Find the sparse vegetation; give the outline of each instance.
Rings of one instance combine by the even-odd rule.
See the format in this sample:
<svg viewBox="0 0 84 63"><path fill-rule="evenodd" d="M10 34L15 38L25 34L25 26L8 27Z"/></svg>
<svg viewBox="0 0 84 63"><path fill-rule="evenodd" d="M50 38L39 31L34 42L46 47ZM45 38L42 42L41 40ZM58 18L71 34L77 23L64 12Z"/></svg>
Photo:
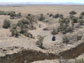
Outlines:
<svg viewBox="0 0 84 63"><path fill-rule="evenodd" d="M81 35L77 35L77 41L82 39L82 36Z"/></svg>
<svg viewBox="0 0 84 63"><path fill-rule="evenodd" d="M72 11L68 14L73 15L78 14L74 11Z"/></svg>
<svg viewBox="0 0 84 63"><path fill-rule="evenodd" d="M62 20L64 18L63 14L60 14L59 16Z"/></svg>
<svg viewBox="0 0 84 63"><path fill-rule="evenodd" d="M14 60L13 62L20 63L33 63L34 60L36 62L34 63L39 63L38 60L42 60L42 61L44 63L46 63L48 61L52 63L72 63L70 62L79 63L84 63L84 60L77 60L75 61L71 59L78 58L76 59L83 57L81 54L84 52L84 12L79 13L83 7L81 6L80 10L78 5L75 9L74 7L74 5L72 9L71 8L71 6L67 8L68 7L62 6L65 8L60 9L60 6L51 6L45 7L47 5L43 6L43 8L40 6L33 6L38 8L28 7L30 6L26 7L22 6L20 9L19 6L14 6L14 8L9 8L8 6L6 11L5 8L5 7L2 9L2 7L1 6L1 10L5 10L3 11L0 11L0 16L1 20L0 22L0 26L4 28L1 28L0 31L0 42L1 46L0 51L0 56L4 56L0 58L0 62L2 63L6 63L7 60L10 63L11 63L11 59L10 58L14 57ZM73 10L76 9L75 11L70 11L70 10ZM17 46L20 46L21 48L21 49L18 47L16 47ZM47 59L46 62L44 61L43 60L46 59ZM26 56L27 53L30 56ZM16 59L15 61L16 57L17 54L17 61ZM26 48L27 48L27 50L23 50ZM5 58L6 60L1 60ZM52 59L58 59L56 60L52 61L54 60ZM23 60L19 62L18 62L19 60ZM16 46L11 48L12 46ZM21 51L21 53L20 53L19 51ZM19 55L18 55L19 53L21 54ZM39 9L40 11L37 10ZM15 55L15 56L11 56L14 55ZM70 61L67 60L69 60L70 58ZM69 14L69 10L70 12ZM7 46L8 48L6 48ZM24 58L23 56L24 54ZM42 8L39 8L40 7ZM50 8L51 7L53 8ZM9 10L11 11L8 11ZM33 11L34 10L36 11ZM40 14L41 13L43 14ZM7 20L4 20L5 19ZM5 43L7 44L4 44ZM18 57L19 56L21 57Z"/></svg>
<svg viewBox="0 0 84 63"><path fill-rule="evenodd" d="M22 17L21 13L20 13L16 14L17 19L18 18L21 18Z"/></svg>
<svg viewBox="0 0 84 63"><path fill-rule="evenodd" d="M63 39L63 43L68 44L69 42L69 40L66 35L65 37L64 35Z"/></svg>
<svg viewBox="0 0 84 63"><path fill-rule="evenodd" d="M81 15L84 16L84 12L81 12Z"/></svg>
<svg viewBox="0 0 84 63"><path fill-rule="evenodd" d="M10 27L10 20L6 20L8 19L4 20L3 27L3 28L7 28L6 29Z"/></svg>
<svg viewBox="0 0 84 63"><path fill-rule="evenodd" d="M42 14L40 14L40 18L39 19L40 21L44 21L45 19L44 15Z"/></svg>
<svg viewBox="0 0 84 63"><path fill-rule="evenodd" d="M13 36L17 37L20 36L20 30L18 29L16 24L14 24L10 30L12 35Z"/></svg>
<svg viewBox="0 0 84 63"><path fill-rule="evenodd" d="M84 24L84 20L79 18L79 19L78 21L80 25L83 25Z"/></svg>
<svg viewBox="0 0 84 63"><path fill-rule="evenodd" d="M34 39L33 35L31 33L25 32L27 33L22 34L27 37L32 38Z"/></svg>
<svg viewBox="0 0 84 63"><path fill-rule="evenodd" d="M7 12L3 11L0 11L0 15L7 15Z"/></svg>
<svg viewBox="0 0 84 63"><path fill-rule="evenodd" d="M52 17L53 16L52 12L50 15L49 13L49 17Z"/></svg>
<svg viewBox="0 0 84 63"><path fill-rule="evenodd" d="M21 30L20 33L26 33L28 30L28 26L29 22L27 20L23 19L19 21L18 20L17 26L20 27Z"/></svg>
<svg viewBox="0 0 84 63"><path fill-rule="evenodd" d="M52 29L54 30L50 33L53 35L54 35L58 34L58 30L56 29Z"/></svg>
<svg viewBox="0 0 84 63"><path fill-rule="evenodd" d="M11 19L20 18L21 18L21 13L16 14L15 12L10 12L12 13L9 13Z"/></svg>
<svg viewBox="0 0 84 63"><path fill-rule="evenodd" d="M15 35L20 36L18 35L22 34L28 37L33 38L35 38L31 35L33 34L28 33L28 30L32 28L33 29L34 28L33 23L34 22L35 22L33 17L31 16L27 16L26 18L28 19L23 19L19 20L17 24L15 25L17 26L12 27L11 31L12 35L13 36L17 36ZM17 30L18 30L20 31L18 32ZM20 28L18 29L16 28Z"/></svg>
<svg viewBox="0 0 84 63"><path fill-rule="evenodd" d="M75 63L84 63L84 59L77 59L79 60L75 60Z"/></svg>
<svg viewBox="0 0 84 63"><path fill-rule="evenodd" d="M43 43L44 37L40 36L38 36L38 40L36 44L37 44L37 46L43 49L46 49L43 47Z"/></svg>
<svg viewBox="0 0 84 63"><path fill-rule="evenodd" d="M71 21L67 18L64 18L59 20L60 25L58 29L58 30L64 34L69 33L67 32L72 32L73 31L73 27L71 27L69 26L70 22Z"/></svg>
<svg viewBox="0 0 84 63"><path fill-rule="evenodd" d="M56 14L52 17L55 18L59 18L60 15L58 14Z"/></svg>

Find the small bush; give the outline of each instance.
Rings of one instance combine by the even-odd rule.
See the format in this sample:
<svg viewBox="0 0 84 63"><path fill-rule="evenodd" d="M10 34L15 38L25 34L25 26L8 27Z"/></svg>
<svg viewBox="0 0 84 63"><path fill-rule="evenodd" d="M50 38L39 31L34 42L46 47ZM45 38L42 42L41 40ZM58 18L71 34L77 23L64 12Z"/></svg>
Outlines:
<svg viewBox="0 0 84 63"><path fill-rule="evenodd" d="M45 31L46 31L50 30L47 28L42 29Z"/></svg>
<svg viewBox="0 0 84 63"><path fill-rule="evenodd" d="M26 17L30 24L37 23L37 21L34 15L31 14L27 16Z"/></svg>
<svg viewBox="0 0 84 63"><path fill-rule="evenodd" d="M16 15L16 13L14 12L10 12L12 13L9 13L11 19L14 19Z"/></svg>
<svg viewBox="0 0 84 63"><path fill-rule="evenodd" d="M18 18L21 18L22 17L21 13L20 13L16 14L17 19Z"/></svg>
<svg viewBox="0 0 84 63"><path fill-rule="evenodd" d="M56 14L52 17L55 18L59 18L60 15L58 14Z"/></svg>
<svg viewBox="0 0 84 63"><path fill-rule="evenodd" d="M78 23L79 21L80 25L83 25L84 21L84 20L79 18Z"/></svg>
<svg viewBox="0 0 84 63"><path fill-rule="evenodd" d="M76 62L74 63L84 63L84 59L78 59L74 61Z"/></svg>
<svg viewBox="0 0 84 63"><path fill-rule="evenodd" d="M17 26L20 27L21 30L20 33L26 33L28 30L28 26L29 22L27 20L23 19L19 21L18 20Z"/></svg>
<svg viewBox="0 0 84 63"><path fill-rule="evenodd" d="M78 23L78 21L79 17L76 17L72 15L70 15L69 20L70 20L74 23Z"/></svg>
<svg viewBox="0 0 84 63"><path fill-rule="evenodd" d="M52 17L53 16L52 12L50 15L49 13L49 17Z"/></svg>
<svg viewBox="0 0 84 63"><path fill-rule="evenodd" d="M22 16L20 12L16 14L16 13L12 11L13 12L9 12L8 15L9 15L11 19L19 18L23 17Z"/></svg>
<svg viewBox="0 0 84 63"><path fill-rule="evenodd" d="M28 14L28 16L31 16L31 14Z"/></svg>
<svg viewBox="0 0 84 63"><path fill-rule="evenodd" d="M44 37L40 36L38 37L38 41L36 42L37 46L41 48L42 49L46 49L43 47L43 43Z"/></svg>
<svg viewBox="0 0 84 63"><path fill-rule="evenodd" d="M82 11L80 15L84 16L82 15L84 15L84 11L83 13Z"/></svg>
<svg viewBox="0 0 84 63"><path fill-rule="evenodd" d="M70 15L75 15L77 13L74 11L69 12Z"/></svg>
<svg viewBox="0 0 84 63"><path fill-rule="evenodd" d="M50 33L53 35L54 35L58 34L58 30L56 29L52 29L54 30Z"/></svg>
<svg viewBox="0 0 84 63"><path fill-rule="evenodd" d="M78 35L77 38L77 40L81 40L82 36L80 35Z"/></svg>
<svg viewBox="0 0 84 63"><path fill-rule="evenodd" d="M49 15L49 13L46 14Z"/></svg>
<svg viewBox="0 0 84 63"><path fill-rule="evenodd" d="M42 14L40 14L40 18L39 19L40 21L44 21L45 19L44 15Z"/></svg>
<svg viewBox="0 0 84 63"><path fill-rule="evenodd" d="M6 15L8 14L4 11L0 11L0 15Z"/></svg>
<svg viewBox="0 0 84 63"><path fill-rule="evenodd" d="M69 40L66 35L65 37L64 35L63 39L63 43L64 43L68 44L69 42Z"/></svg>
<svg viewBox="0 0 84 63"><path fill-rule="evenodd" d="M70 21L69 18L60 18L59 20L60 26L58 28L59 32L63 32L61 33L65 34L69 32L72 32L73 31L73 27L68 26L70 25Z"/></svg>
<svg viewBox="0 0 84 63"><path fill-rule="evenodd" d="M4 20L3 27L4 28L9 28L10 26L10 21L8 20Z"/></svg>
<svg viewBox="0 0 84 63"><path fill-rule="evenodd" d="M67 30L67 32L73 32L73 28L72 27L68 27Z"/></svg>
<svg viewBox="0 0 84 63"><path fill-rule="evenodd" d="M73 17L72 19L73 23L78 23L78 17Z"/></svg>
<svg viewBox="0 0 84 63"><path fill-rule="evenodd" d="M30 33L24 33L23 35L27 37L32 38L34 39L33 35Z"/></svg>
<svg viewBox="0 0 84 63"><path fill-rule="evenodd" d="M10 29L11 33L11 35L16 37L20 36L20 33L17 28L17 25L14 24L12 28Z"/></svg>
<svg viewBox="0 0 84 63"><path fill-rule="evenodd" d="M60 14L59 16L61 19L64 18L63 14Z"/></svg>

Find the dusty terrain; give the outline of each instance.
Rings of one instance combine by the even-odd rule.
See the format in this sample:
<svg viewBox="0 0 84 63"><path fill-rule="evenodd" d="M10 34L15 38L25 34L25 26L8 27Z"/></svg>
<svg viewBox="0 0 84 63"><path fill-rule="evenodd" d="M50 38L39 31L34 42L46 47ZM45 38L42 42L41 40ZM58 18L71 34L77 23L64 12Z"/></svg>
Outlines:
<svg viewBox="0 0 84 63"><path fill-rule="evenodd" d="M46 5L31 5L33 6L29 5L31 6L23 6L19 7L21 6L16 7L18 6L12 7L7 7L9 6L4 7L0 7L0 10L4 11L2 10L7 11L13 11L20 12L24 14L30 13L35 14L39 14L44 13L42 14L49 13L61 13L65 15L68 15L69 12L73 10L76 10L74 11L78 12L78 14L84 10L84 8L83 10L84 6L82 5L48 5L50 6Z"/></svg>
<svg viewBox="0 0 84 63"><path fill-rule="evenodd" d="M9 8L8 6L3 6L3 7L0 7L0 11L15 11L16 13L21 12L22 16L21 18L17 18L17 19L10 19L10 16L7 15L0 15L0 55L1 57L4 57L8 55L12 55L13 54L17 55L17 54L19 55L18 52L23 51L23 50L27 50L27 52L28 54L25 55L25 54L23 54L25 57L24 56L25 60L24 60L24 63L29 63L26 61L27 59L30 59L30 61L31 63L59 63L60 61L63 61L65 63L66 61L70 63L72 63L75 62L75 59L81 59L81 58L84 58L84 54L83 54L84 53L84 24L82 26L79 27L74 29L74 31L72 33L62 34L62 33L59 33L54 36L56 37L56 41L52 41L52 37L53 37L53 35L51 33L54 28L57 28L59 25L58 21L59 19L55 19L55 18L50 17L47 15L47 13L50 13L51 14L52 13L52 14L57 14L58 12L59 14L63 14L65 18L66 16L69 16L69 13L70 11L76 11L77 12L77 15L76 16L79 16L81 12L83 12L84 11L84 6L83 5L67 5L66 7L65 5L62 6L62 5L52 5L51 6L49 5L48 7L47 5L43 5L42 7L41 5L38 6L38 5L35 5L35 6L21 6L21 7L20 6L17 6L17 7L15 6L15 7L12 7L10 6ZM2 27L3 26L3 23L5 19L9 19L11 21L12 24L17 23L18 22L18 20L25 18L27 16L27 14L32 14L35 15L37 18L40 14L44 14L45 17L47 18L44 20L44 22L37 20L37 23L36 24L33 24L37 28L33 30L28 30L29 33L31 33L34 36L34 39L22 35L17 38L16 37L11 37L11 32L10 32L10 29L5 29ZM44 40L43 41L42 44L44 44L42 45L44 48L43 50L42 48L38 47L38 45L36 44L38 40L38 37L39 35L41 36L44 37ZM66 35L69 39L70 40L70 43L69 44L64 44L62 41L63 40L64 35ZM82 36L82 39L78 41L75 39L77 35L81 35ZM15 60L16 58L19 58L20 56L18 57L18 56L17 57L14 57L14 59L11 59L9 58L12 61L12 60ZM2 62L0 62L0 63L4 63L4 61L1 60L5 60L1 58L0 61L2 61ZM33 57L34 56L33 60L31 59L31 56ZM48 30L44 30L44 28L47 28ZM36 54L34 54L32 55L32 53L34 53L34 50ZM15 62L18 63L18 62L16 62L16 61L19 61L19 59L14 62L15 63ZM30 55L29 57L26 57L27 55ZM32 53L29 53L29 51L31 52L32 51L33 51ZM43 57L43 55L46 55ZM6 61L9 60L7 59ZM22 58L20 59L21 60ZM22 63L23 61L21 62ZM47 22L47 21L49 21ZM30 50L32 50L30 51ZM38 53L38 52L40 52ZM42 56L40 57L40 56ZM36 59L34 60L34 59ZM29 51L28 51L29 50ZM40 53L41 52L41 53ZM42 55L41 54L42 54ZM9 56L10 57L10 56ZM12 57L12 56L11 56ZM62 58L61 58L62 57ZM37 59L36 58L37 58ZM65 62L64 61L65 61ZM6 63L6 62L5 62ZM9 63L9 62L8 62ZM11 62L10 63L11 63ZM20 62L19 63L20 63Z"/></svg>

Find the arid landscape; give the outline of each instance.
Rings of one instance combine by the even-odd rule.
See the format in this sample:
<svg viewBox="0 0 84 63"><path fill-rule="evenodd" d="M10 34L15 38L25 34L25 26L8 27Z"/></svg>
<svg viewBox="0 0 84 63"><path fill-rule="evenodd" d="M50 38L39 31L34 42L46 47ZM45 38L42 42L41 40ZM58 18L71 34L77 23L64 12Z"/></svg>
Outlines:
<svg viewBox="0 0 84 63"><path fill-rule="evenodd" d="M84 5L28 5L26 6L0 6L0 63L84 63Z"/></svg>

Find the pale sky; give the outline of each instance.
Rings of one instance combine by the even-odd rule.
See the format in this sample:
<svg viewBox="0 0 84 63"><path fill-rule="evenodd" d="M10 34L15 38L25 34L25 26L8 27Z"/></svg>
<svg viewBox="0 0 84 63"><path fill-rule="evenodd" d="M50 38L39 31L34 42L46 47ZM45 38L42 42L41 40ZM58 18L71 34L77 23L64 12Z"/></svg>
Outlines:
<svg viewBox="0 0 84 63"><path fill-rule="evenodd" d="M0 2L5 2L3 3L10 2L14 3L27 2L32 2L41 3L45 2L46 4L46 2L53 3L64 3L68 2L69 3L73 3L84 4L84 0L0 0Z"/></svg>

